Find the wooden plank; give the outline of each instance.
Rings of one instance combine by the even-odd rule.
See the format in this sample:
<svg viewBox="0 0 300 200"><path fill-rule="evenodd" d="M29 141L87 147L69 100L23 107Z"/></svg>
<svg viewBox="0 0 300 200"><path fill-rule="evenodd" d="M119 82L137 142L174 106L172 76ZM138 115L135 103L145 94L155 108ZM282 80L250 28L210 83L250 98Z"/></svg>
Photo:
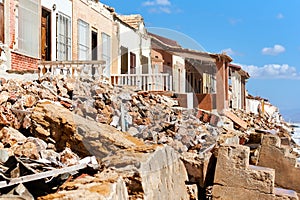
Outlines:
<svg viewBox="0 0 300 200"><path fill-rule="evenodd" d="M224 115L230 119L236 124L240 126L242 128L246 130L248 126L248 124L233 113L230 111L224 111Z"/></svg>
<svg viewBox="0 0 300 200"><path fill-rule="evenodd" d="M87 164L85 163L81 163L83 164L73 165L75 166L66 167L61 169L57 169L45 172L24 176L17 178L13 178L3 181L0 182L0 188L2 188L10 186L17 184L29 182L42 179L44 178L56 176L61 174L73 172L78 170L83 169L87 167Z"/></svg>

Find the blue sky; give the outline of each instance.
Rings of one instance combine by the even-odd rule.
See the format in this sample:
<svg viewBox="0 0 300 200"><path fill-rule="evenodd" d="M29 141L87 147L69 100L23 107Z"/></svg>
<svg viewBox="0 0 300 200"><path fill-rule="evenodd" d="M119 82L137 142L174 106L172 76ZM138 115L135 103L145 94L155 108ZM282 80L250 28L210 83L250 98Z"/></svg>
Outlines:
<svg viewBox="0 0 300 200"><path fill-rule="evenodd" d="M244 1L230 0L226 1L222 0L212 0L208 1L194 0L147 0L143 1L135 0L102 0L101 2L115 8L117 13L124 14L141 14L144 18L147 27L156 27L176 31L179 35L191 38L189 44L196 44L196 49L198 44L199 50L203 49L210 52L219 53L225 51L233 58L233 62L239 64L250 73L251 77L247 85L248 90L251 94L261 96L268 99L284 113L286 118L291 117L287 114L295 110L300 111L300 0L260 0ZM297 120L294 115L292 120Z"/></svg>

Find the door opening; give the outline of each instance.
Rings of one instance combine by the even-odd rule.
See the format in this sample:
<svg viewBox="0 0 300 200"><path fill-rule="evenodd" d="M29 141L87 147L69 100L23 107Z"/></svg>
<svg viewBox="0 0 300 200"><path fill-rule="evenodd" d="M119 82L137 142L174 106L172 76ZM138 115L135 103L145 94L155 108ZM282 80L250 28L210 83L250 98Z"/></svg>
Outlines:
<svg viewBox="0 0 300 200"><path fill-rule="evenodd" d="M98 58L98 48L97 50L98 46L98 39L97 41L98 35L96 31L92 31L92 38L91 36L92 42L91 40L92 46L92 60L97 60Z"/></svg>
<svg viewBox="0 0 300 200"><path fill-rule="evenodd" d="M41 28L41 59L45 61L50 61L51 59L51 12L43 8L42 9Z"/></svg>
<svg viewBox="0 0 300 200"><path fill-rule="evenodd" d="M127 74L128 72L128 49L124 47L121 47L121 74Z"/></svg>

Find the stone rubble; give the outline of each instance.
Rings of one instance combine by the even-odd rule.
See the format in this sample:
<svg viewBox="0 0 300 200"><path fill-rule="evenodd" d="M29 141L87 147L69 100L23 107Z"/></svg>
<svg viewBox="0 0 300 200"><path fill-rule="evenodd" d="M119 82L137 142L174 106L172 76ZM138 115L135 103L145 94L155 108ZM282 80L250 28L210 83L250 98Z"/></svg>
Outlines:
<svg viewBox="0 0 300 200"><path fill-rule="evenodd" d="M259 172L248 164L259 164L263 135L276 134L284 144L294 145L290 137L290 129L286 123L279 123L268 114L262 115L247 114L241 111L230 110L230 117L221 116L199 109L186 109L179 106L177 100L170 95L166 96L151 92L139 91L132 87L114 87L108 84L87 79L81 80L57 77L45 77L35 81L1 80L0 91L0 187L0 199L9 197L29 199L37 198L41 200L50 199L196 199L234 199L234 193L228 193L227 189L235 188L238 195L253 195L253 199L257 198L274 199L298 199L284 190L274 188L274 170ZM38 178L39 174L50 172L55 169L67 169L67 167L80 167L85 163L90 163L79 170L71 170L54 177ZM28 175L36 175L37 180L5 187L5 182L22 177L25 181ZM222 151L224 145L245 145L234 147L242 151L228 157ZM248 179L252 181L245 185L242 179ZM38 193L35 187L39 187Z"/></svg>

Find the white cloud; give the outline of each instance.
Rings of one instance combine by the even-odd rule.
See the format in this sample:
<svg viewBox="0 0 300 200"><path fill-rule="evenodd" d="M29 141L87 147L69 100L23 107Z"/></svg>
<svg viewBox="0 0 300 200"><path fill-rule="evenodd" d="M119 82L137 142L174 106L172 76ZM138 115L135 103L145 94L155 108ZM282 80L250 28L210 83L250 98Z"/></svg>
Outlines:
<svg viewBox="0 0 300 200"><path fill-rule="evenodd" d="M234 51L230 48L226 48L228 49L223 49L222 52L224 52L228 54L229 55L235 55L235 51Z"/></svg>
<svg viewBox="0 0 300 200"><path fill-rule="evenodd" d="M231 18L230 17L229 22L231 25L235 25L243 21L241 20L243 19L239 19Z"/></svg>
<svg viewBox="0 0 300 200"><path fill-rule="evenodd" d="M283 19L284 17L285 16L281 13L280 12L277 16L277 19Z"/></svg>
<svg viewBox="0 0 300 200"><path fill-rule="evenodd" d="M276 45L273 46L275 47L266 47L262 49L262 54L266 55L270 55L275 56L281 53L285 52L285 47L281 46L283 45L276 44Z"/></svg>
<svg viewBox="0 0 300 200"><path fill-rule="evenodd" d="M260 67L253 65L247 65L237 64L243 67L242 68L250 74L251 78L266 79L300 79L300 74L295 67L290 66L287 64L281 64L283 65L277 64L269 64L262 66L264 67Z"/></svg>
<svg viewBox="0 0 300 200"><path fill-rule="evenodd" d="M166 6L167 5L171 5L171 2L168 0L156 0L156 2L158 5L162 5Z"/></svg>
<svg viewBox="0 0 300 200"><path fill-rule="evenodd" d="M171 4L172 3L168 0L155 0L153 1L146 1L141 4L144 6L158 6L156 5L161 6L170 6Z"/></svg>
<svg viewBox="0 0 300 200"><path fill-rule="evenodd" d="M156 2L154 1L146 1L141 4L144 6L152 6L156 5Z"/></svg>
<svg viewBox="0 0 300 200"><path fill-rule="evenodd" d="M146 7L151 7L148 10L148 12L153 13L165 13L170 14L171 12L171 2L168 0L153 0L151 1L149 0L142 3L142 5Z"/></svg>
<svg viewBox="0 0 300 200"><path fill-rule="evenodd" d="M243 54L234 50L231 48L226 48L228 49L224 49L220 52L224 52L228 55L233 56L242 56Z"/></svg>
<svg viewBox="0 0 300 200"><path fill-rule="evenodd" d="M161 7L159 8L161 12L165 13L170 14L171 12L170 8L166 7Z"/></svg>
<svg viewBox="0 0 300 200"><path fill-rule="evenodd" d="M152 7L154 8L150 8L148 11L148 12L153 13L165 13L170 14L171 12L170 8L166 7Z"/></svg>

